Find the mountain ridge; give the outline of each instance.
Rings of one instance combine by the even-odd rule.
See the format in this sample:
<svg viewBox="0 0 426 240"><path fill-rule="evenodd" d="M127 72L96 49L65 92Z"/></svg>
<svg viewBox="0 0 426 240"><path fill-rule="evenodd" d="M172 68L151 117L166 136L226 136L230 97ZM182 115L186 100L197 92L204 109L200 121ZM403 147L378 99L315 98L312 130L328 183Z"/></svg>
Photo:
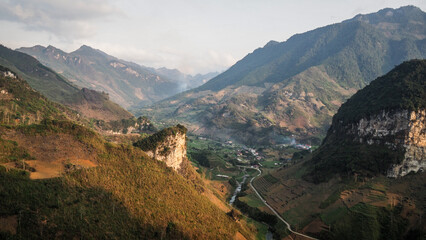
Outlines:
<svg viewBox="0 0 426 240"><path fill-rule="evenodd" d="M187 75L174 70L164 68L156 69L144 66L117 58L97 49L84 45L74 51L67 53L53 46L44 47L36 44L36 46L27 48L20 48L16 50L33 56L48 66L72 80L74 84L84 87L106 92L110 94L112 100L118 103L125 108L135 108L158 101L190 88L198 86L215 74L209 74L197 76Z"/></svg>
<svg viewBox="0 0 426 240"><path fill-rule="evenodd" d="M38 91L49 99L55 102L66 105L73 109L78 111L89 118L94 116L98 119L107 121L131 118L133 115L115 103L109 100L109 96L102 93L90 90L80 89L68 80L44 65L29 55L9 49L1 45L0 48L0 64L11 69L15 72L22 78L27 81L30 86Z"/></svg>
<svg viewBox="0 0 426 240"><path fill-rule="evenodd" d="M267 135L296 135L300 140L309 142L313 138L324 136L333 115L341 104L353 94L372 80L388 71L394 66L406 60L417 58L426 58L426 13L415 7L403 7L399 9L386 10L393 12L403 12L383 21L381 26L388 26L391 21L398 21L402 24L392 25L394 35L399 33L400 39L394 39L388 36L389 30L355 19L330 25L292 36L284 42L279 43L273 42L255 50L224 72L198 88L177 95L142 109L137 114L148 115L159 121L170 118L184 122L192 132L214 136L219 132L226 133L220 138L233 139L248 144L269 144L274 142L267 139ZM377 18L382 12L365 15L371 18ZM240 99L253 99L243 104ZM230 104L235 107L229 109Z"/></svg>

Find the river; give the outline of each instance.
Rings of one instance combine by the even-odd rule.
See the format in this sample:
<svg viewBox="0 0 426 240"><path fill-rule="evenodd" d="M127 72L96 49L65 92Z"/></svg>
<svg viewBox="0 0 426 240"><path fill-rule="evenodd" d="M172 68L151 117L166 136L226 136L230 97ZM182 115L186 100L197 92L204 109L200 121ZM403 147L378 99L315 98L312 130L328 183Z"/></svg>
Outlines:
<svg viewBox="0 0 426 240"><path fill-rule="evenodd" d="M243 179L239 184L238 182L238 186L235 191L229 203L231 206L235 201L238 193L241 192L242 186L245 182L247 178L250 175L245 174L247 175L244 175Z"/></svg>

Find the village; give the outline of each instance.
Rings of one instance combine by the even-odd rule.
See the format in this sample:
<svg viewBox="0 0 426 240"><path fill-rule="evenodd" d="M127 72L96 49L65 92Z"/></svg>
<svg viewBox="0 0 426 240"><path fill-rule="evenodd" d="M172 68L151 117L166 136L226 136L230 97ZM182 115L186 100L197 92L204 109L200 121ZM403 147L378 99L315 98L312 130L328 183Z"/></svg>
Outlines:
<svg viewBox="0 0 426 240"><path fill-rule="evenodd" d="M285 167L292 164L293 154L301 152L309 152L313 149L310 145L293 142L293 144L278 144L274 146L260 147L247 146L233 142L232 140L222 141L218 141L199 136L189 136L188 147L188 154L193 164L209 178L213 180L225 180L233 177L242 178L240 166L251 168L255 170L260 168L267 172L276 168Z"/></svg>

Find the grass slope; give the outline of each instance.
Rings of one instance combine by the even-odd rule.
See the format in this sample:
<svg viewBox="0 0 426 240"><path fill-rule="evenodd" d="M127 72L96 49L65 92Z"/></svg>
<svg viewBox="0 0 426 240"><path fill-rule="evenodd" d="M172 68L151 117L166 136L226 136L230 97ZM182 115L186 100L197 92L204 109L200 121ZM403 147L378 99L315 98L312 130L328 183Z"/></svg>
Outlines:
<svg viewBox="0 0 426 240"><path fill-rule="evenodd" d="M101 238L105 236L116 238L151 239L155 238L172 239L231 239L239 228L227 215L216 207L193 187L190 181L179 175L161 162L148 158L142 151L130 146L114 145L105 142L95 133L69 122L54 121L36 125L24 126L17 128L9 127L9 131L17 130L29 136L40 134L47 136L60 133L69 135L86 146L96 157L92 161L98 162L98 167L72 171L59 178L47 180L30 180L26 172L14 170L6 170L2 165L0 169L0 193L2 197L1 216L15 216L19 219L15 235L1 233L9 238L52 238L56 237L67 238ZM26 150L28 146L15 146ZM14 149L15 155L18 150Z"/></svg>
<svg viewBox="0 0 426 240"><path fill-rule="evenodd" d="M14 98L0 100L1 110L8 109L15 120L18 112L25 116L32 116L33 122L5 121L0 125L0 196L2 200L0 206L0 239L20 239L85 238L98 239L103 238L126 239L232 239L238 231L250 238L250 233L244 227L234 221L205 197L196 186L192 174L180 175L161 162L149 158L141 149L128 145L117 145L106 142L100 135L89 129L66 119L54 104L34 91L19 78L0 78L0 85L2 90L6 89ZM41 171L41 166L52 166L59 165L51 171L61 171L55 178L34 180L30 178ZM77 160L91 163L89 168L74 164ZM51 118L37 121L37 116Z"/></svg>

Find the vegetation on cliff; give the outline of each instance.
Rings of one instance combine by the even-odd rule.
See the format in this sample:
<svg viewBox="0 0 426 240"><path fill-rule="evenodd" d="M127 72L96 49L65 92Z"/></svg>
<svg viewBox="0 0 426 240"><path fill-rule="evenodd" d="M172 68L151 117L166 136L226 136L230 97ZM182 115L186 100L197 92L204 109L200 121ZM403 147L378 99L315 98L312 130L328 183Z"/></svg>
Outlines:
<svg viewBox="0 0 426 240"><path fill-rule="evenodd" d="M166 138L170 136L175 136L179 133L183 135L185 135L187 131L187 129L182 125L178 124L177 126L166 128L146 138L139 140L133 144L135 147L139 147L140 148L144 151L155 151L160 144L165 142Z"/></svg>
<svg viewBox="0 0 426 240"><path fill-rule="evenodd" d="M412 60L401 64L387 74L374 80L366 87L358 92L345 103L341 107L338 112L333 118L333 122L323 143L318 150L313 153L313 157L309 167L311 169L305 174L305 178L311 181L318 182L326 181L332 178L336 174L347 176L355 173L367 176L373 176L377 174L385 174L392 164L400 163L404 157L405 150L401 144L392 147L384 145L384 142L395 142L395 138L404 133L399 131L395 135L383 136L382 143L369 144L365 142L354 141L353 133L348 133L350 124L354 124L363 118L368 119L383 112L393 112L399 110L406 110L413 111L426 108L426 60Z"/></svg>

